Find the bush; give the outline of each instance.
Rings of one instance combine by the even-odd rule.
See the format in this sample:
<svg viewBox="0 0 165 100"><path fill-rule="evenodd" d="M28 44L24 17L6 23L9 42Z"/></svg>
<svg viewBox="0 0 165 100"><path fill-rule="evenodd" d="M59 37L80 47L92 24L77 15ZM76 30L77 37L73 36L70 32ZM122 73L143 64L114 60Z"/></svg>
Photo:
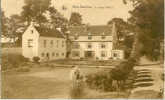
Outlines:
<svg viewBox="0 0 165 100"><path fill-rule="evenodd" d="M129 77L130 73L133 71L133 67L134 67L136 61L134 59L130 58L126 61L124 61L122 62L110 71L112 79L117 81L117 84L119 88L120 89L124 90L124 88L123 88L125 84L125 82Z"/></svg>
<svg viewBox="0 0 165 100"><path fill-rule="evenodd" d="M29 72L31 70L27 67L21 67L16 70L18 72Z"/></svg>
<svg viewBox="0 0 165 100"><path fill-rule="evenodd" d="M99 57L96 57L96 60L99 60Z"/></svg>
<svg viewBox="0 0 165 100"><path fill-rule="evenodd" d="M164 76L165 76L163 72L161 75L161 80L164 81Z"/></svg>
<svg viewBox="0 0 165 100"><path fill-rule="evenodd" d="M36 63L39 63L40 58L38 57L33 57L33 61Z"/></svg>
<svg viewBox="0 0 165 100"><path fill-rule="evenodd" d="M80 57L80 60L84 60L84 58L82 57Z"/></svg>
<svg viewBox="0 0 165 100"><path fill-rule="evenodd" d="M12 69L13 68L17 68L23 63L28 62L28 59L22 56L23 55L13 54L2 54L2 61L1 59L2 63L2 70Z"/></svg>
<svg viewBox="0 0 165 100"><path fill-rule="evenodd" d="M102 72L93 73L95 74L90 74L87 76L86 77L86 82L89 87L89 88L103 91L113 91L114 89L112 86L112 79L110 75L110 73L104 72L100 71Z"/></svg>

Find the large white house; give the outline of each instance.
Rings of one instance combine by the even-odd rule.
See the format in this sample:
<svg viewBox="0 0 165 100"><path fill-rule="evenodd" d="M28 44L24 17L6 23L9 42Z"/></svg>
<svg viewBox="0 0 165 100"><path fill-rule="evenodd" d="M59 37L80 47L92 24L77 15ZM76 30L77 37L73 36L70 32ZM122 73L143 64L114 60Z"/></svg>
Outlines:
<svg viewBox="0 0 165 100"><path fill-rule="evenodd" d="M69 30L69 37L72 43L71 48L71 53L70 57L73 59L93 59L100 60L117 59L123 59L124 57L124 52L121 50L114 50L113 47L114 36L116 31L115 28L115 24L111 24L113 25L107 25L89 26L84 26L70 27Z"/></svg>
<svg viewBox="0 0 165 100"><path fill-rule="evenodd" d="M70 27L68 32L69 32L67 36L65 36L59 31L55 29L37 27L32 24L31 24L24 33L22 37L22 50L23 56L31 59L32 61L33 57L39 57L42 61L46 60L63 59L67 57L74 59L91 59L98 60L119 59L124 59L124 54L123 50L117 50L113 48L115 41L115 36L116 32L115 28L115 24L110 25L106 25L88 26L78 26ZM68 57L68 47L70 52ZM71 42L68 46L69 41Z"/></svg>
<svg viewBox="0 0 165 100"><path fill-rule="evenodd" d="M33 23L27 28L27 29L24 33L22 37L22 52L23 56L31 59L32 61L33 57L39 57L41 61L47 60L60 59L64 59L66 55L66 40L60 31L59 31L55 29L48 29L34 26Z"/></svg>

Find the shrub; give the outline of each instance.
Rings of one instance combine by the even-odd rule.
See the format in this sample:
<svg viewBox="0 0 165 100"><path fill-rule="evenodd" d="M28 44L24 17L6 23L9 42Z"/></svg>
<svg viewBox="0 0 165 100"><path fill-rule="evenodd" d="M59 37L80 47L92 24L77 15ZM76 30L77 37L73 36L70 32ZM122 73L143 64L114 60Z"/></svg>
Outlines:
<svg viewBox="0 0 165 100"><path fill-rule="evenodd" d="M102 72L93 73L95 74L90 74L87 76L86 77L86 82L89 87L89 88L98 90L107 91L113 91L112 83L112 79L110 75L111 74L106 72L100 71Z"/></svg>
<svg viewBox="0 0 165 100"><path fill-rule="evenodd" d="M80 60L84 60L84 58L82 57L80 57Z"/></svg>
<svg viewBox="0 0 165 100"><path fill-rule="evenodd" d="M2 70L12 69L13 68L17 68L23 63L29 62L27 61L29 60L21 55L15 54L2 54L1 58L2 56L2 61L1 59L2 63Z"/></svg>
<svg viewBox="0 0 165 100"><path fill-rule="evenodd" d="M29 72L31 70L27 67L21 67L16 70L18 72Z"/></svg>
<svg viewBox="0 0 165 100"><path fill-rule="evenodd" d="M99 57L96 57L96 60L99 60Z"/></svg>
<svg viewBox="0 0 165 100"><path fill-rule="evenodd" d="M110 57L109 60L112 60L114 58Z"/></svg>
<svg viewBox="0 0 165 100"><path fill-rule="evenodd" d="M124 61L122 62L110 71L112 79L117 81L117 86L118 84L119 89L125 89L123 88L125 84L125 82L128 78L130 74L133 70L133 68L135 64L136 61L134 59L130 58L126 61Z"/></svg>
<svg viewBox="0 0 165 100"><path fill-rule="evenodd" d="M162 73L161 76L161 80L164 81L164 73Z"/></svg>
<svg viewBox="0 0 165 100"><path fill-rule="evenodd" d="M34 58L33 56L33 60L35 63L39 63L40 58L36 56Z"/></svg>

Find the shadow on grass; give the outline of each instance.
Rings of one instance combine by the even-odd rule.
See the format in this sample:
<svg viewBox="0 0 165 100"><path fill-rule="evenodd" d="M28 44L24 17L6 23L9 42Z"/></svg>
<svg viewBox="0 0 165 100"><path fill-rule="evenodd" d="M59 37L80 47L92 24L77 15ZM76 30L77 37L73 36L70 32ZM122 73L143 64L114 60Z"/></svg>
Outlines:
<svg viewBox="0 0 165 100"><path fill-rule="evenodd" d="M141 87L145 87L152 86L154 84L152 83L143 83L135 85L134 84L134 88Z"/></svg>
<svg viewBox="0 0 165 100"><path fill-rule="evenodd" d="M162 100L162 97L159 97L159 92L152 90L143 90L135 92L130 96L130 99L161 99Z"/></svg>
<svg viewBox="0 0 165 100"><path fill-rule="evenodd" d="M136 73L140 74L150 74L152 72L144 71L141 71Z"/></svg>
<svg viewBox="0 0 165 100"><path fill-rule="evenodd" d="M137 78L146 77L151 78L151 75L141 75L137 76Z"/></svg>
<svg viewBox="0 0 165 100"><path fill-rule="evenodd" d="M150 82L154 80L152 79L137 79L139 80L135 80L135 82Z"/></svg>
<svg viewBox="0 0 165 100"><path fill-rule="evenodd" d="M140 71L149 71L149 69L140 69L142 70L137 70Z"/></svg>

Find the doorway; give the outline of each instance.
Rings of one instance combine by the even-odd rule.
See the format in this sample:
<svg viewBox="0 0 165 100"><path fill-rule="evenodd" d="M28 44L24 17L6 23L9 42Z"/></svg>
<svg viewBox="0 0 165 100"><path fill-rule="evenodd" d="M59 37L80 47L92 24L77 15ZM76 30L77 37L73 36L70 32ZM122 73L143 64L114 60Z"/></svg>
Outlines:
<svg viewBox="0 0 165 100"><path fill-rule="evenodd" d="M95 54L94 55L94 51L85 51L85 58L94 58Z"/></svg>

